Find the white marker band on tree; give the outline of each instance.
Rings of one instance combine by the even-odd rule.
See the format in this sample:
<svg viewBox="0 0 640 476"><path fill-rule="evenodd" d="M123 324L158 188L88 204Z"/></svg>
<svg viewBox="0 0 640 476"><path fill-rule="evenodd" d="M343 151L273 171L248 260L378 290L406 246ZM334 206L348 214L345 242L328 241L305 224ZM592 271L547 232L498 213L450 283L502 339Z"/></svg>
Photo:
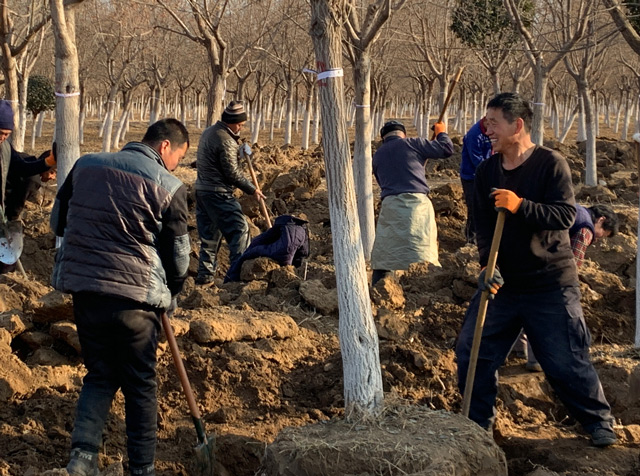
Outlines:
<svg viewBox="0 0 640 476"><path fill-rule="evenodd" d="M56 97L67 98L78 96L81 94L79 91L70 93L61 93L56 91L55 93L54 93Z"/></svg>
<svg viewBox="0 0 640 476"><path fill-rule="evenodd" d="M353 105L357 108L368 108L371 106L369 105L363 105L355 104Z"/></svg>
<svg viewBox="0 0 640 476"><path fill-rule="evenodd" d="M328 78L339 77L343 77L344 73L342 68L338 68L336 69L331 69L318 73L317 78L318 81L323 80Z"/></svg>

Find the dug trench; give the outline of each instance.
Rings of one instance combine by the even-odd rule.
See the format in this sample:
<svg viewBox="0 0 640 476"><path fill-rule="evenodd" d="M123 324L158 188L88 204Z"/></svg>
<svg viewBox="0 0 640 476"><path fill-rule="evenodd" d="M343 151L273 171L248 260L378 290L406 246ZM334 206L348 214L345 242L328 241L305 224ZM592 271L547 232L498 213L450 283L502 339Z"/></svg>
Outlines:
<svg viewBox="0 0 640 476"><path fill-rule="evenodd" d="M220 474L247 476L267 473L266 447L286 428L335 421L334 434L322 438L343 439L359 428L340 424L344 414L343 373L338 336L338 306L322 151L264 146L255 148L254 164L274 215L292 214L307 220L312 253L302 268L280 267L262 258L244 264L241 282L222 284L222 278L208 288L193 284L197 262L198 238L191 212L192 257L189 277L172 321L192 384L209 432L215 434ZM640 445L640 353L633 348L638 185L631 145L604 139L598 141L598 171L606 185L587 187L579 185L584 166L579 148L550 143L568 158L574 174L578 201L611 203L621 219L620 235L590 247L580 277L584 310L593 338L592 357L617 420L620 444L602 451L589 445L587 437L556 398L541 373L526 372L523 360L509 359L501 371L497 421L493 437L506 456L510 475L640 475L638 456ZM14 272L0 276L0 476L32 476L64 466L68 456L75 404L84 374L68 296L53 291L48 284L55 252L55 238L47 226L53 190L47 188L27 206L25 248L22 259L28 278ZM379 457L383 443L394 444L412 426L408 408L433 414L450 426L460 411L453 346L469 300L476 287L477 250L463 241L465 213L458 173L459 141L453 158L427 163L427 174L437 218L442 268L418 263L394 278L382 280L371 292L373 311L380 339L380 357L385 395L396 430L387 432L388 442L356 443L363 452ZM157 475L189 475L195 434L166 341L162 341L158 355L158 430ZM120 471L126 450L123 397L118 393L105 431L100 466ZM426 474L384 464L392 459L383 457L374 472L351 466L329 474ZM266 228L254 200L241 198L254 235ZM475 454L484 443L458 433L461 454ZM177 175L192 188L196 170L185 164L178 168ZM327 462L326 453L308 450L306 456L316 468ZM219 279L228 263L223 246ZM406 455L409 460L422 457L418 453Z"/></svg>

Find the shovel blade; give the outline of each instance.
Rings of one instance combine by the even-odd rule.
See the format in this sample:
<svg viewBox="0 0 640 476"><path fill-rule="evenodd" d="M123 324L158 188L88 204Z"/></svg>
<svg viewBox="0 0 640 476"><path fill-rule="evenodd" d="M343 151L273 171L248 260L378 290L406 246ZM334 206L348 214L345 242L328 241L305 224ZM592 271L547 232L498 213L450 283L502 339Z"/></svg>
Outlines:
<svg viewBox="0 0 640 476"><path fill-rule="evenodd" d="M5 229L4 236L0 236L0 262L9 265L15 264L19 259L23 250L23 240L22 227L20 222L10 222Z"/></svg>
<svg viewBox="0 0 640 476"><path fill-rule="evenodd" d="M205 441L201 442L194 448L195 456L195 476L215 476L215 438L212 436L208 436Z"/></svg>

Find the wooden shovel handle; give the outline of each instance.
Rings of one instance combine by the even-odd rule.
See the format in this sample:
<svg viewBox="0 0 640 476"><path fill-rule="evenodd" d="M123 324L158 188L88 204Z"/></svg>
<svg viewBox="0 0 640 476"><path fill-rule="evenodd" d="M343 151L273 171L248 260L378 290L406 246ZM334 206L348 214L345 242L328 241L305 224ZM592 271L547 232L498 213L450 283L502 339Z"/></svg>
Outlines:
<svg viewBox="0 0 640 476"><path fill-rule="evenodd" d="M485 320L488 306L489 296L488 286L485 286L485 290L482 292L475 327L473 340L467 372L462 407L462 413L465 417L469 416L472 392L475 378L475 374L482 335ZM504 226L506 211L501 209L498 213L487 265L485 272L485 279L489 279L493 276L496 266L499 247Z"/></svg>
<svg viewBox="0 0 640 476"><path fill-rule="evenodd" d="M443 106L437 121L435 122L442 122L451 99L456 85L458 82L464 69L464 66L461 66L458 70L448 90L446 98ZM434 140L436 137L435 130L430 140Z"/></svg>
<svg viewBox="0 0 640 476"><path fill-rule="evenodd" d="M272 225L268 211L264 199L259 198L259 202L262 213L266 221L268 228L272 228ZM253 184L258 189L260 188L257 179L252 163L251 159L249 155L245 154Z"/></svg>
<svg viewBox="0 0 640 476"><path fill-rule="evenodd" d="M173 330L166 312L162 312L162 322L175 366L186 397L190 412L194 419L201 419L201 415L196 403L194 395L180 353Z"/></svg>

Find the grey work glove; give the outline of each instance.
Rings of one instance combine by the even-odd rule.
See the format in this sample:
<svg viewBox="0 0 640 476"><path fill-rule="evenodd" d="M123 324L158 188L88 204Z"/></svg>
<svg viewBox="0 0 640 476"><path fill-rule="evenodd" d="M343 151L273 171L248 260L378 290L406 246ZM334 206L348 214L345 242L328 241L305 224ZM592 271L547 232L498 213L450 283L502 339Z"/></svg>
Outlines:
<svg viewBox="0 0 640 476"><path fill-rule="evenodd" d="M483 268L478 278L478 287L480 291L485 291L485 290L489 292L489 297L493 299L502 285L504 284L504 280L501 274L497 268L494 271L493 275L485 282L486 278L486 268Z"/></svg>
<svg viewBox="0 0 640 476"><path fill-rule="evenodd" d="M178 306L177 303L177 295L173 296L171 301L170 304L166 310L167 315L168 317L172 317L175 312L176 311Z"/></svg>

